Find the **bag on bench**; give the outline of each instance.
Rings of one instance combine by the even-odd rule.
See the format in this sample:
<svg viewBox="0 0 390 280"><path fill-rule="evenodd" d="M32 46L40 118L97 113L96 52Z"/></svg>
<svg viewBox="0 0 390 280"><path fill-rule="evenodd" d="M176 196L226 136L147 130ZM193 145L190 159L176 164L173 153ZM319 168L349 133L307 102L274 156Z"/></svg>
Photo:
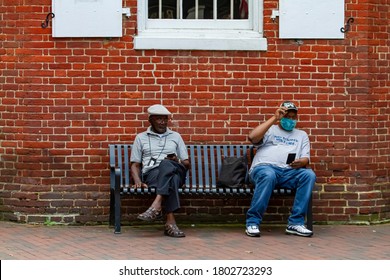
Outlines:
<svg viewBox="0 0 390 280"><path fill-rule="evenodd" d="M224 157L219 174L217 183L217 187L221 187L236 188L240 187L246 183L247 167L247 162L245 157Z"/></svg>

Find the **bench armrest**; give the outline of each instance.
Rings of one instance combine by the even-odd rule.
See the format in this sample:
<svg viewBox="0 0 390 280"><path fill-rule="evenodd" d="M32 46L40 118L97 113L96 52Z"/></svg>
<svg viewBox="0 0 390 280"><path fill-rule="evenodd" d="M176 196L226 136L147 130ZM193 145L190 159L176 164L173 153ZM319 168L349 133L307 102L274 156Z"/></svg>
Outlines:
<svg viewBox="0 0 390 280"><path fill-rule="evenodd" d="M120 168L119 168L112 164L110 164L110 190L112 191L116 190L115 189L116 180L117 172L120 178Z"/></svg>

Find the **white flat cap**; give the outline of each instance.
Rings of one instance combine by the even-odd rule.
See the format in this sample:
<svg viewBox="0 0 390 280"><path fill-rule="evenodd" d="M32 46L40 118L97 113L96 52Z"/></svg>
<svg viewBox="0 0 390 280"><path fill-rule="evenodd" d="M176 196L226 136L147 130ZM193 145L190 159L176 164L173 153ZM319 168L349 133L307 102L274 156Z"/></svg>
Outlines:
<svg viewBox="0 0 390 280"><path fill-rule="evenodd" d="M156 104L151 106L147 109L149 116L154 115L171 115L171 113L167 108L162 105L158 104Z"/></svg>

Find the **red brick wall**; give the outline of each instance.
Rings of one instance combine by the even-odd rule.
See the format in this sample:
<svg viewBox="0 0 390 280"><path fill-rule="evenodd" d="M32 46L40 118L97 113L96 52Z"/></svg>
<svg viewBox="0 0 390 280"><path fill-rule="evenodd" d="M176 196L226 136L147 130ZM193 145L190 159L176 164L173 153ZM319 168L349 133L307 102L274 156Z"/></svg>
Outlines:
<svg viewBox="0 0 390 280"><path fill-rule="evenodd" d="M265 1L264 32L268 40L268 52L200 51L137 51L133 49L133 37L136 31L136 0L124 1L124 7L131 7L131 19L124 18L124 37L115 39L51 38L51 27L42 30L41 23L51 9L51 0L0 0L0 176L0 212L3 219L26 222L43 221L48 217L61 222L97 223L108 222L109 198L108 143L132 142L136 133L143 131L148 124L145 111L148 106L161 100L175 114L171 127L182 134L187 143L245 143L250 130L270 116L282 99L295 100L301 109L299 126L309 132L312 143L312 165L318 177L314 200L314 217L317 222L376 222L390 219L389 176L390 162L390 111L389 107L390 67L390 0L346 0L345 18L353 17L355 20L344 40L278 40L278 24L270 21L271 10L277 8L278 0ZM243 215L250 204L247 200L195 200L183 200L185 219L192 219L194 215L208 218L220 214L228 217L220 220L243 221ZM137 198L124 202L125 220L130 220L151 201ZM287 212L292 201L271 201L268 219L280 222L284 218L277 213Z"/></svg>

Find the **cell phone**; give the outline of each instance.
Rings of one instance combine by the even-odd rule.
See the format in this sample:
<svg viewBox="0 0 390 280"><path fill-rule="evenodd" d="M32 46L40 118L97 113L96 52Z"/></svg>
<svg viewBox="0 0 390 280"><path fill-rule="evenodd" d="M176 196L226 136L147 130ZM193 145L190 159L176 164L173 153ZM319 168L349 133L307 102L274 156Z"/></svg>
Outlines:
<svg viewBox="0 0 390 280"><path fill-rule="evenodd" d="M171 154L167 154L168 159L169 158L172 158L176 156L176 154L174 153L169 153Z"/></svg>
<svg viewBox="0 0 390 280"><path fill-rule="evenodd" d="M289 153L287 159L286 164L290 164L295 160L296 154L297 153Z"/></svg>

